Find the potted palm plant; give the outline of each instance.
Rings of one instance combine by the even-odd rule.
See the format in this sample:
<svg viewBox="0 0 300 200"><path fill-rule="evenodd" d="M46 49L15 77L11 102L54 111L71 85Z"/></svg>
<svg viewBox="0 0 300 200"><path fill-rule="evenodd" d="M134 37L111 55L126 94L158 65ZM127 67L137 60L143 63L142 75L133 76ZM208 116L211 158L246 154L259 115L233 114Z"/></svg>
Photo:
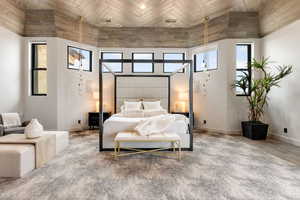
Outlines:
<svg viewBox="0 0 300 200"><path fill-rule="evenodd" d="M268 101L268 95L272 87L279 87L279 83L283 78L292 73L292 66L288 65L279 66L270 66L271 63L265 57L260 61L254 59L250 65L252 71L256 71L259 76L258 78L251 80L251 76L250 73L243 73L239 78L233 85L234 88L238 88L243 91L249 104L249 113L248 117L249 121L244 121L241 123L243 136L255 140L261 140L266 139L268 131L268 124L263 123L261 120L264 114L264 108ZM275 71L273 70L267 70L274 67L276 67L277 72L267 72L270 71Z"/></svg>

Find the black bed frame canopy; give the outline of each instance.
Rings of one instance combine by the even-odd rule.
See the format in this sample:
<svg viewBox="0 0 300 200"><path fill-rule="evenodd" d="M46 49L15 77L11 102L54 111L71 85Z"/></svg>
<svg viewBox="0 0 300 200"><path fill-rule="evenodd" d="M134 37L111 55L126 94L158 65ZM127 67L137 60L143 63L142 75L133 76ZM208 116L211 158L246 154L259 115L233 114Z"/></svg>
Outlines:
<svg viewBox="0 0 300 200"><path fill-rule="evenodd" d="M178 63L183 64L183 66L175 72L169 74L170 78L172 76L181 70L181 69L189 67L189 125L190 143L189 148L182 150L186 150L193 151L193 135L192 130L194 125L193 122L193 88L193 74L194 70L193 65L193 60L175 60L155 59L100 59L99 62L99 96L99 151L114 150L112 149L104 149L103 146L103 74L102 63L134 63L132 62L139 63ZM115 76L117 75L108 67L104 65L108 70L111 73ZM144 75L134 75L137 76L146 76ZM156 75L154 74L151 76L153 77ZM161 75L157 75L158 78Z"/></svg>

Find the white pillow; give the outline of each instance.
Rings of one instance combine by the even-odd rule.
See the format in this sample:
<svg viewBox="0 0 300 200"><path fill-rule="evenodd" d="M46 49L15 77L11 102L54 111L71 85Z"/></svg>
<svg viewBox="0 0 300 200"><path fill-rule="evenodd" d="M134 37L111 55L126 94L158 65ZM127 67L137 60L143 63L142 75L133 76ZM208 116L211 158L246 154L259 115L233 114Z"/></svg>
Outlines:
<svg viewBox="0 0 300 200"><path fill-rule="evenodd" d="M142 106L141 102L129 102L125 101L124 104L124 110L127 111L137 110L141 110Z"/></svg>
<svg viewBox="0 0 300 200"><path fill-rule="evenodd" d="M156 109L154 110L144 110L144 117L151 117L160 115L164 115L168 113L167 112L165 109Z"/></svg>
<svg viewBox="0 0 300 200"><path fill-rule="evenodd" d="M120 113L122 117L135 118L143 118L144 116L144 111L142 110L130 110L128 111L123 111Z"/></svg>
<svg viewBox="0 0 300 200"><path fill-rule="evenodd" d="M162 109L161 104L160 106L160 101L154 101L152 102L143 102L144 109L147 110L157 110Z"/></svg>

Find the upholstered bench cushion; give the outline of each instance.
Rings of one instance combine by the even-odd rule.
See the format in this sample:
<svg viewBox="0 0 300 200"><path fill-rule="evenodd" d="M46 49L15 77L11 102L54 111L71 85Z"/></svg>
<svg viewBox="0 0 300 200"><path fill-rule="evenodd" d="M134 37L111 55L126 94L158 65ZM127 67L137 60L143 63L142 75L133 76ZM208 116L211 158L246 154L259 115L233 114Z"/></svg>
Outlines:
<svg viewBox="0 0 300 200"><path fill-rule="evenodd" d="M66 148L69 144L69 132L65 131L45 131L44 134L55 134L56 136L56 154L58 154Z"/></svg>
<svg viewBox="0 0 300 200"><path fill-rule="evenodd" d="M26 144L1 144L0 147L0 177L21 177L35 168L35 152L34 145Z"/></svg>
<svg viewBox="0 0 300 200"><path fill-rule="evenodd" d="M142 136L135 132L119 132L115 138L115 141L124 142L129 141L127 142L140 141L145 141L145 142L149 141L153 142L158 141L156 142L167 141L180 141L180 136L179 136L175 133L167 133L155 134L147 136Z"/></svg>

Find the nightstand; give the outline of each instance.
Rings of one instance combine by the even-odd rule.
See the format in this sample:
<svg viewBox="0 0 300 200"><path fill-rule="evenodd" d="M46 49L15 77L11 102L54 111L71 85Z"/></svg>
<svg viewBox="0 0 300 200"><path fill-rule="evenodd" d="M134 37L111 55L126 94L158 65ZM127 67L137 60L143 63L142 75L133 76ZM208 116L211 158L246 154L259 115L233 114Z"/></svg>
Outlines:
<svg viewBox="0 0 300 200"><path fill-rule="evenodd" d="M88 125L90 128L90 129L92 128L99 127L99 112L89 112L88 115ZM109 118L111 116L111 112L103 112L103 122Z"/></svg>

